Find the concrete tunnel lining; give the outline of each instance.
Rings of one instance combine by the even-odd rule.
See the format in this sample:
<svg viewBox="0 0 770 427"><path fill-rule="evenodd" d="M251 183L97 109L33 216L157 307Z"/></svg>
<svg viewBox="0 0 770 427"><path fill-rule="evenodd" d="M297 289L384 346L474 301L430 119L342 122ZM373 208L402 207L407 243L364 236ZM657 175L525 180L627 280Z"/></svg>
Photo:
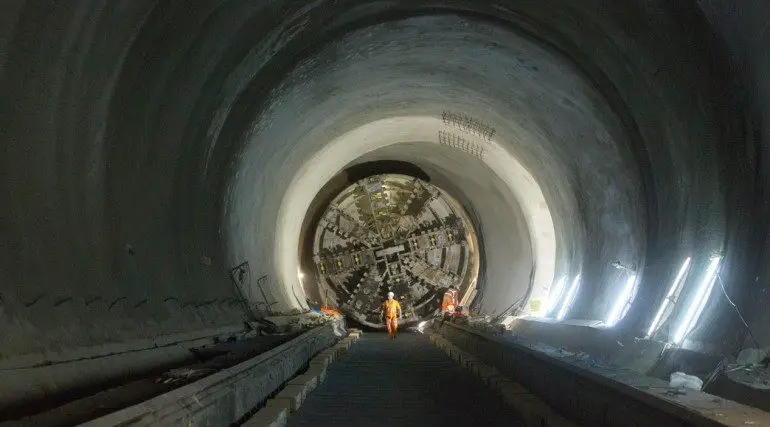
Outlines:
<svg viewBox="0 0 770 427"><path fill-rule="evenodd" d="M296 171L321 145L370 122L395 117L439 116L446 109L475 115L496 127L500 140L517 145L510 150L535 177L550 208L556 240L555 277L583 272L584 284L570 318L603 318L617 291L618 273L608 263L615 259L644 271L637 299L621 329L644 331L682 259L692 254L701 272L710 252L725 251L724 282L737 301L754 301L749 314L757 331L766 319L762 296L766 294L764 257L758 241L767 238L760 215L746 223L746 215L759 206L767 177L759 159L765 155L767 86L760 77L767 66L763 22L741 25L743 15L726 17L729 1L709 0L708 23L696 1L668 5L643 3L471 1L331 1L184 5L141 2L81 1L53 9L46 1L20 0L2 4L0 36L0 114L11 119L0 130L5 151L2 160L0 227L5 238L0 247L0 341L6 366L108 351L106 343L128 352L147 344L142 340L240 323L244 316L227 275L232 259L249 257L255 278L268 274L273 294L286 309L297 301L279 280L274 242L279 206ZM718 352L740 349L744 329L719 299L713 298L690 345ZM403 94L370 79L392 72L394 78L412 77ZM372 103L354 111L349 100L371 96ZM698 273L683 289L684 299L694 294ZM752 63L749 70L728 69L734 60ZM730 37L730 57L721 44L721 36ZM513 103L503 95L522 90ZM741 50L748 41L754 56Z"/></svg>
<svg viewBox="0 0 770 427"><path fill-rule="evenodd" d="M633 168L626 164L613 138L624 138L621 127L589 84L585 83L568 62L505 29L452 16L416 18L370 27L342 38L298 66L273 94L261 117L252 124L248 139L255 142L240 157L237 176L231 185L229 212L238 212L230 218L229 230L239 230L241 218L257 218L255 206L272 205L277 198L258 189L277 185L270 193L292 178L288 165L302 164L318 181L295 212L305 212L313 193L347 163L366 152L366 141L342 149L332 156L347 156L326 173L325 161L305 161L342 131L382 117L431 112L434 118L446 111L484 112L480 119L497 130L495 138L505 141L510 150L537 169L537 176L522 179L522 170L502 172L506 167L494 165L496 173L507 177L525 211L537 262L533 299L542 299L550 286L556 265L555 242L558 233L552 226L539 224L537 209L547 205L545 195L535 200L522 192L539 181L548 182L552 206L559 206L565 223L560 229L564 246L573 245L571 253L564 252L562 274L574 275L569 266L581 264L582 228L577 203L571 191L576 181L601 188L586 205L601 205L603 222L612 221L613 227L602 226L602 257L612 254L627 263L639 264L641 218L628 201L640 196L632 178ZM275 258L278 270L274 285L285 284L288 290L273 290L273 298L289 310L298 299L296 252L289 249L296 245L301 216L284 210L276 220L293 222L292 236L285 243L283 235L275 240L282 246ZM262 241L245 243L234 240L230 262L240 259L271 259L265 252L275 237L269 234L245 237ZM593 145L604 163L594 170L579 168L583 175L572 176L568 145ZM420 139L430 141L447 128L438 119ZM416 141L397 128L394 136L379 136L389 142ZM547 124L536 118L547 110L560 119ZM611 293L614 284L601 281L587 285ZM503 305L492 310L500 312L514 301L505 302L494 293L487 296ZM433 53L442 46L453 47L451 58ZM257 203L232 194L261 194ZM275 149L255 141L279 141L283 148ZM249 225L250 229L269 230L269 216L261 226ZM502 157L491 147L489 157L493 163ZM378 79L376 70L387 70L389 78ZM622 169L626 179L620 180L611 175ZM492 274L493 279L507 281L503 273ZM551 93L570 97L569 103ZM391 65L393 55L398 55L399 63ZM489 91L510 86L511 91ZM581 142L566 142L577 135ZM475 78L483 82L483 86L471 83ZM499 68L490 68L487 63L497 63ZM490 48L489 39L499 40ZM609 273L599 268L600 277ZM442 65L432 68L441 57ZM553 238L550 244L537 243ZM491 283L490 289L504 286Z"/></svg>
<svg viewBox="0 0 770 427"><path fill-rule="evenodd" d="M306 163L291 184L280 209L276 250L282 282L289 284L297 283L296 277L299 266L296 249L299 239L303 218L291 212L306 212L315 196L324 184L347 165L379 149L392 145L412 143L418 148L412 152L418 153L430 160L433 155L438 160L437 134L447 129L446 124L438 117L407 117L381 120L362 127L342 136L329 144ZM535 287L531 294L535 298L542 298L548 291L552 279L555 262L555 236L546 203L538 186L525 169L514 158L495 142L482 142L486 150L485 165L495 173L525 212L524 216L526 235L516 236L522 241L499 241L496 236L490 236L484 241L495 243L505 255L509 253L508 246L529 245L530 240L536 242L532 251L538 260L538 270L530 284L531 266L517 265L518 269L509 270L510 264L518 264L515 259L503 259L487 255L487 268L493 272L486 275L491 284L489 289L492 295L505 295L509 305L529 293L529 287ZM463 194L470 199L482 219L495 213L485 212L488 206L499 207L496 203L486 204L482 195ZM469 154L460 157L461 164L475 166L462 174L468 173L473 174L479 166L474 161L462 159ZM517 206L507 205L512 216L511 222L515 230ZM497 312L508 308L503 300ZM507 224L498 217L498 223L502 228ZM506 292L508 287L517 288L515 293ZM524 259L533 257L529 254L524 254ZM508 235L506 229L500 235ZM500 269L507 274L499 274ZM391 150L390 155L397 155Z"/></svg>

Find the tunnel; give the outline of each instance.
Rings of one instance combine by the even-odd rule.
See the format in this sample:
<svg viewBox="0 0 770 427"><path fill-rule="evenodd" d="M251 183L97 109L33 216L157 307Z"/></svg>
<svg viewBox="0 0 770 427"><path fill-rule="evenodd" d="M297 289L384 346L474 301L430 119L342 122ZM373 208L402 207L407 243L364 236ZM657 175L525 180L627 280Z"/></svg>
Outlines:
<svg viewBox="0 0 770 427"><path fill-rule="evenodd" d="M760 0L598 1L345 0L221 2L79 0L60 4L37 0L9 0L0 4L0 173L0 415L11 420L169 364L173 352L268 318L286 318L330 307L340 310L348 322L378 331L377 309L389 289L402 297L409 327L436 315L442 292L452 283L461 289L463 312L484 323L558 347L595 338L594 352L614 355L627 337L673 347L678 370L695 369L696 360L729 360L770 347L768 297L767 170L770 118L770 53L769 6ZM756 392L724 385L723 390L733 401Z"/></svg>

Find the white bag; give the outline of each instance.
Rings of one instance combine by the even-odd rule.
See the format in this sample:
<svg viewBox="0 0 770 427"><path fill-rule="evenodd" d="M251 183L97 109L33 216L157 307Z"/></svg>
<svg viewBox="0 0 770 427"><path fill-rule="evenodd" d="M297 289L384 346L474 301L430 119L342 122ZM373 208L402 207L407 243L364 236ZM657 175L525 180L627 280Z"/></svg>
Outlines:
<svg viewBox="0 0 770 427"><path fill-rule="evenodd" d="M700 391L703 385L703 381L699 378L695 376L686 374L682 372L675 372L671 374L669 387L674 388L681 388L679 387Z"/></svg>

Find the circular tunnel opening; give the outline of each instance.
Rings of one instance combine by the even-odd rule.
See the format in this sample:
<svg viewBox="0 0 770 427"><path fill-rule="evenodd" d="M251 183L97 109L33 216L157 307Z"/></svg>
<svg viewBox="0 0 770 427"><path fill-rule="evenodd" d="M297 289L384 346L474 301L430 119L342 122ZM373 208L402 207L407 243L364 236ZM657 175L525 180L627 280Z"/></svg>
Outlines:
<svg viewBox="0 0 770 427"><path fill-rule="evenodd" d="M433 315L438 309L438 301L444 290L452 286L460 290L463 301L468 299L477 281L479 266L478 242L472 221L459 202L445 191L419 178L397 174L379 174L366 177L348 186L335 196L320 217L315 230L312 245L312 273L303 272L305 289L315 287L324 305L338 307L359 323L369 326L381 326L380 307L388 291L393 291L401 303L407 320L415 321Z"/></svg>
<svg viewBox="0 0 770 427"><path fill-rule="evenodd" d="M317 280L312 273L318 269L313 258L313 249L315 234L324 212L328 209L334 198L346 188L360 180L379 174L397 174L409 176L430 183L431 177L418 167L409 162L393 160L381 160L379 161L357 163L348 167L330 179L317 193L304 216L298 248L299 268L298 274L308 304L319 306L325 304L325 296L323 297L317 285ZM304 273L311 272L309 276Z"/></svg>

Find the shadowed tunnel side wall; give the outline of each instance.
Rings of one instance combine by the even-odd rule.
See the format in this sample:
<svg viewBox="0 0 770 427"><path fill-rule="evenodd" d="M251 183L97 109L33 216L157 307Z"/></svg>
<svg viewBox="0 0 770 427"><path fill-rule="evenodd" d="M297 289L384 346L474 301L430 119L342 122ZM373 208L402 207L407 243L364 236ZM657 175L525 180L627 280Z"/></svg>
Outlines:
<svg viewBox="0 0 770 427"><path fill-rule="evenodd" d="M265 291L283 312L303 305L298 285L287 278L276 257L276 244L296 247L297 241L281 242L279 219L301 222L304 212L290 212L298 218L278 217L291 181L328 142L376 120L412 116L439 117L447 109L472 115L497 129L496 142L529 171L541 187L553 220L557 275L582 273L581 288L571 318L603 318L618 291L619 272L609 265L615 258L642 271L638 300L621 326L637 332L646 327L675 269L689 253L700 270L711 252L725 250L723 277L741 300L765 285L754 284L759 258L746 258L748 244L762 224L740 220L751 214L760 182L752 150L763 135L757 122L746 123L744 108L766 117L760 101L739 98L759 80L727 72L726 47L694 4L670 6L634 2L500 1L412 1L202 2L194 6L177 2L86 0L53 5L45 1L5 1L0 10L0 103L2 154L0 166L0 357L65 350L237 323L245 317L227 273L234 263L250 261L253 280L266 274ZM714 333L693 338L707 345L733 349L740 336L731 317ZM508 285L490 283L485 298L506 306L515 294ZM508 274L491 264L487 279ZM722 15L716 8L710 22L721 23ZM255 302L261 298L254 287L247 292ZM485 205L480 198L472 208L481 212Z"/></svg>

